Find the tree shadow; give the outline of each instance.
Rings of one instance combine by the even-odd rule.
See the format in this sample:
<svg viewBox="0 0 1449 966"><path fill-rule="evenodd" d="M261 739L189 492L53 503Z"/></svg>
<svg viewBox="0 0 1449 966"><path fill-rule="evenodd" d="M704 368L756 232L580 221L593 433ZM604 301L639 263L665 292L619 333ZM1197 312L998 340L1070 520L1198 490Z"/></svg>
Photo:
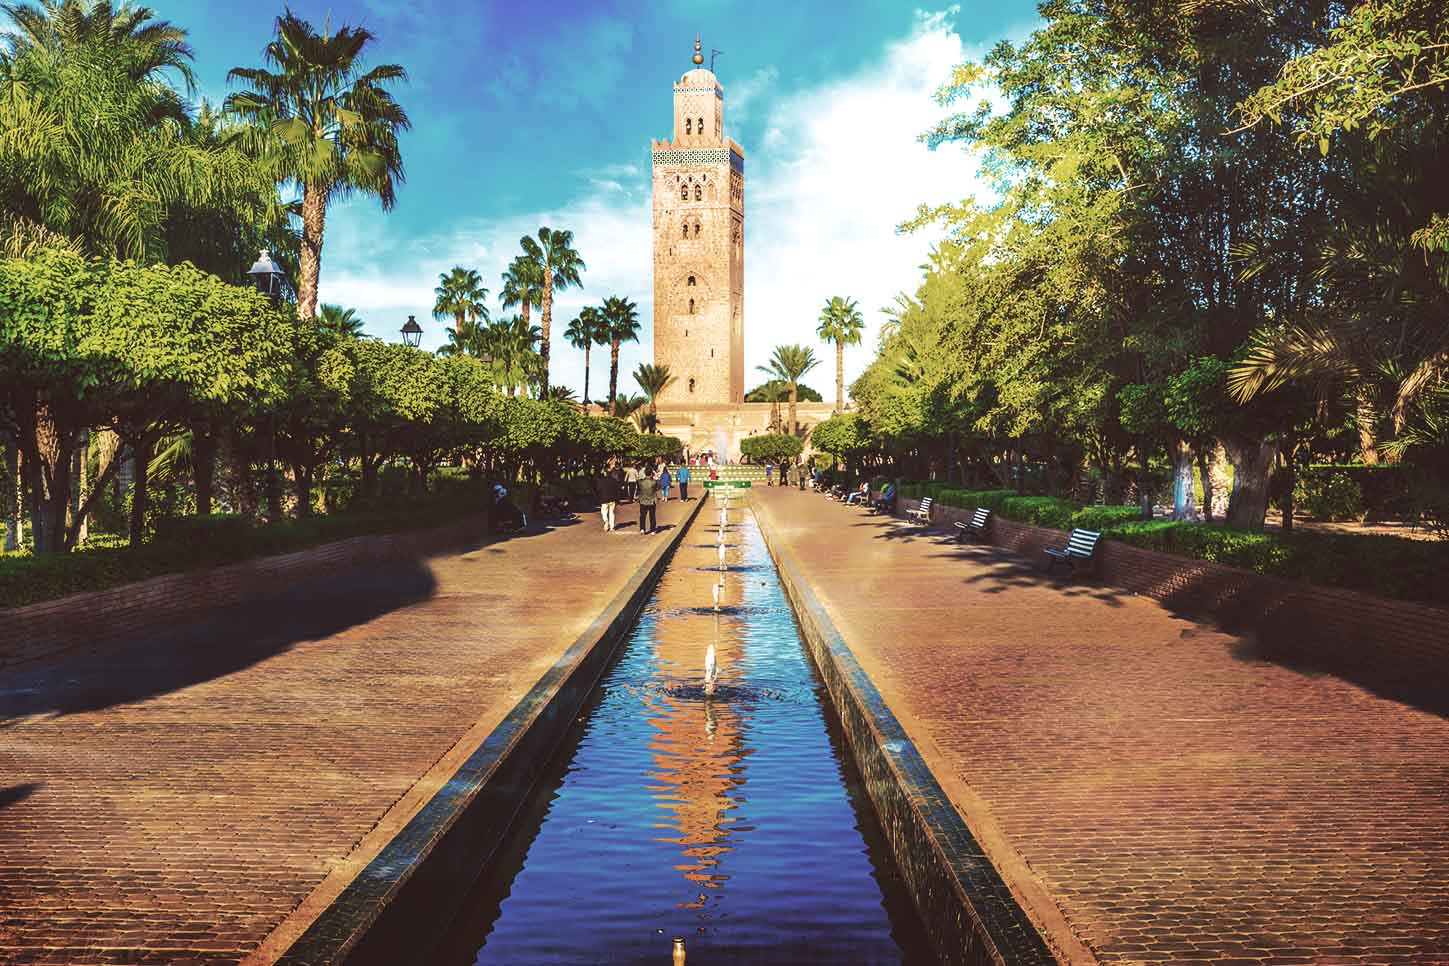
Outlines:
<svg viewBox="0 0 1449 966"><path fill-rule="evenodd" d="M437 581L423 559L385 560L316 578L243 602L217 607L161 631L95 640L57 654L0 670L0 727L24 716L86 712L148 699L229 675L307 642L325 638L431 597Z"/></svg>
<svg viewBox="0 0 1449 966"><path fill-rule="evenodd" d="M44 786L45 782L29 782L0 788L0 811L29 797Z"/></svg>

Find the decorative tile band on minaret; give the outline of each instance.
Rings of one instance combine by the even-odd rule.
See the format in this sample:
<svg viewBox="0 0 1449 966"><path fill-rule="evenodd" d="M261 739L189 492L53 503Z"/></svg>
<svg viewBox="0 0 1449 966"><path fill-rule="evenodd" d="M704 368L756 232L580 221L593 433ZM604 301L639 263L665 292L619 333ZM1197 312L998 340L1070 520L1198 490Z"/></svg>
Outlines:
<svg viewBox="0 0 1449 966"><path fill-rule="evenodd" d="M744 395L743 293L744 275L744 150L724 133L724 92L714 73L703 67L702 42L697 36L691 68L673 86L673 137L653 142L654 363L668 366L675 379L659 398L661 405L687 406L740 404Z"/></svg>

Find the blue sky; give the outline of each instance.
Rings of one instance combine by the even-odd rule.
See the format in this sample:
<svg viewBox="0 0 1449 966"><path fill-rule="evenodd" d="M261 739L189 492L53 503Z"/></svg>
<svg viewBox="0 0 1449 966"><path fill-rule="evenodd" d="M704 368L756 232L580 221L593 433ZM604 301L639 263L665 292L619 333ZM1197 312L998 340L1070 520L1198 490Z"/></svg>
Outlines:
<svg viewBox="0 0 1449 966"><path fill-rule="evenodd" d="M358 308L372 334L392 339L410 312L426 325L425 347L443 342L443 326L428 318L436 276L456 263L480 270L492 295L521 235L544 225L574 229L587 268L583 289L562 294L554 325L554 382L583 389L582 353L559 344L563 326L582 306L618 293L636 300L645 324L641 344L622 353L621 371L649 359L652 334L648 177L650 138L669 136L672 82L688 67L695 33L720 53L715 67L726 92L726 131L746 148L746 363L751 372L780 342L814 342L814 320L824 299L838 293L859 299L870 327L868 345L896 291L914 289L931 235L897 236L892 229L922 202L937 203L979 193L973 160L955 148L929 153L914 137L942 113L929 97L956 62L979 56L1001 38L1022 38L1037 21L1033 3L1017 0L926 10L904 3L708 0L685 3L469 3L458 0L297 1L292 9L316 23L363 23L378 36L371 62L400 62L412 76L397 92L415 125L401 142L408 176L394 211L384 214L374 200L352 199L329 210L322 274L322 299ZM276 9L229 0L148 0L159 16L187 28L196 51L201 95L224 98L228 68L259 65ZM867 363L869 350L848 352L847 380ZM834 374L823 370L809 380L831 399ZM592 396L607 380L607 359L590 380Z"/></svg>

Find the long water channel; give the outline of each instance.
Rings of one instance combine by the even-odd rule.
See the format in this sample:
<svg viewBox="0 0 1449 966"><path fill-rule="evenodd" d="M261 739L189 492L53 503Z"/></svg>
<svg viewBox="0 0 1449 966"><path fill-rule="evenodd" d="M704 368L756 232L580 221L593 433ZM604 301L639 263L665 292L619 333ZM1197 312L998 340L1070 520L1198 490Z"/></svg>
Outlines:
<svg viewBox="0 0 1449 966"><path fill-rule="evenodd" d="M724 570L720 570L718 508L706 505L684 537L627 642L578 719L515 825L506 854L494 856L445 943L446 963L671 962L674 937L684 938L688 963L934 963L884 842L747 500L733 499L724 526ZM702 685L705 653L715 644L719 680L711 697ZM646 540L630 529L614 539ZM711 588L723 580L717 612Z"/></svg>

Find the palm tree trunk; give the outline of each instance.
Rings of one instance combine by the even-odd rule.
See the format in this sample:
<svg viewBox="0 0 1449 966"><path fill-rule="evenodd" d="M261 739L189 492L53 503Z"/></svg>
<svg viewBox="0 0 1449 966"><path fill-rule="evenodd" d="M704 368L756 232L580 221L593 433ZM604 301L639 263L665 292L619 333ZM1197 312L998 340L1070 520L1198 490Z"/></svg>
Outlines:
<svg viewBox="0 0 1449 966"><path fill-rule="evenodd" d="M836 398L834 412L838 414L843 410L843 341L837 339L836 343L837 355L837 363Z"/></svg>
<svg viewBox="0 0 1449 966"><path fill-rule="evenodd" d="M549 378L551 339L552 284L551 269L545 264L541 306L542 317L541 326L541 343L540 354L541 358L540 399L547 399L549 390Z"/></svg>
<svg viewBox="0 0 1449 966"><path fill-rule="evenodd" d="M1356 401L1356 419L1359 441L1361 461L1367 465L1377 465L1380 459L1377 443L1376 424L1376 413L1371 396L1366 392L1361 392Z"/></svg>
<svg viewBox="0 0 1449 966"><path fill-rule="evenodd" d="M303 226L300 248L297 315L299 319L310 319L316 316L325 220L325 192L320 186L305 185L302 210Z"/></svg>
<svg viewBox="0 0 1449 966"><path fill-rule="evenodd" d="M798 436L799 426L797 416L797 398L798 386L795 381L791 381L790 385L789 412L792 435Z"/></svg>
<svg viewBox="0 0 1449 966"><path fill-rule="evenodd" d="M455 312L455 331L459 338L460 349L462 345L462 335L465 318L465 314L462 310Z"/></svg>
<svg viewBox="0 0 1449 966"><path fill-rule="evenodd" d="M585 351L585 358L586 362L585 373L585 378L583 394L583 402L586 407L589 403L589 388L591 347L586 344Z"/></svg>
<svg viewBox="0 0 1449 966"><path fill-rule="evenodd" d="M611 407L616 398L617 390L618 361L620 344L619 339L616 337L611 339L611 362L608 400Z"/></svg>

